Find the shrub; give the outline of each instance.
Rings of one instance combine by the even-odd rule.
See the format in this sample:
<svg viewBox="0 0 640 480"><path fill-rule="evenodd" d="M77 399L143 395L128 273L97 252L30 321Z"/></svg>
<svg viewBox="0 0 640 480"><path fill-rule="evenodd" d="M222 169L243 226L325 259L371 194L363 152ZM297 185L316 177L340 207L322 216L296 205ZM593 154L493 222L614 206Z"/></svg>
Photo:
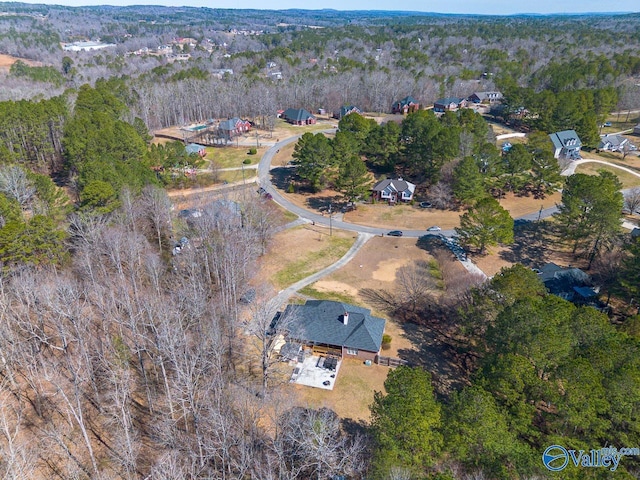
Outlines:
<svg viewBox="0 0 640 480"><path fill-rule="evenodd" d="M392 340L392 338L391 336L387 334L383 334L382 340L382 344L381 346L383 350L387 350L390 348L390 344Z"/></svg>
<svg viewBox="0 0 640 480"><path fill-rule="evenodd" d="M290 183L288 187L287 192L291 194L295 193L295 188L293 184L294 183Z"/></svg>
<svg viewBox="0 0 640 480"><path fill-rule="evenodd" d="M247 158L248 159L244 159L243 162L243 164L250 164L251 162L251 160Z"/></svg>
<svg viewBox="0 0 640 480"><path fill-rule="evenodd" d="M257 154L257 149L255 148L250 148L248 153L249 155L253 155Z"/></svg>

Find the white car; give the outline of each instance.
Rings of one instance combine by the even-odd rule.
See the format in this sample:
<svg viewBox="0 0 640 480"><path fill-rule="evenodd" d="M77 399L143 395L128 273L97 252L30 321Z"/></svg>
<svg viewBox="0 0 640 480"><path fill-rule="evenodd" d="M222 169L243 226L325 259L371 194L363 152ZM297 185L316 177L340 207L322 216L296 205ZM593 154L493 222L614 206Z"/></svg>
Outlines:
<svg viewBox="0 0 640 480"><path fill-rule="evenodd" d="M427 227L427 231L441 231L441 227L437 226L432 226L428 228Z"/></svg>

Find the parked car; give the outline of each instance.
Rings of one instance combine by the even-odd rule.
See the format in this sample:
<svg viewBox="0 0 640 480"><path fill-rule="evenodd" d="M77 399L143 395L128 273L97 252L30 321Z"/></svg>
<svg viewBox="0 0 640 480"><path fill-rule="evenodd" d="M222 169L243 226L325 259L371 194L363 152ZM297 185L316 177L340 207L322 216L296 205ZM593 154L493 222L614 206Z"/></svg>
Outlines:
<svg viewBox="0 0 640 480"><path fill-rule="evenodd" d="M420 202L420 205L419 203L420 208L432 208L432 206L433 206L431 202L429 202L423 201L425 202Z"/></svg>
<svg viewBox="0 0 640 480"><path fill-rule="evenodd" d="M395 231L391 231L386 235L390 236L394 236L399 237L403 236L403 232L398 230L393 230Z"/></svg>
<svg viewBox="0 0 640 480"><path fill-rule="evenodd" d="M612 123L610 122L606 122L602 125L605 127L611 127L612 125Z"/></svg>
<svg viewBox="0 0 640 480"><path fill-rule="evenodd" d="M428 228L427 227L427 231L431 231L429 232L436 231L441 231L441 227L437 226L432 226Z"/></svg>

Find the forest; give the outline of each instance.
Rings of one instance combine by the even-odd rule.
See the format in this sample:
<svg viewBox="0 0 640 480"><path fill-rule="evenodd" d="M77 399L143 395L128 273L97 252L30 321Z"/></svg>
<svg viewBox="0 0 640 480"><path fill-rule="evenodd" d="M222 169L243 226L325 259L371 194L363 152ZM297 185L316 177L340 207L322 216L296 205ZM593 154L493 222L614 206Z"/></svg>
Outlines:
<svg viewBox="0 0 640 480"><path fill-rule="evenodd" d="M356 114L343 117L335 137L305 132L292 153L299 183L312 192L331 186L353 201L369 190L370 172L409 175L428 191L435 207L467 210L460 227L463 234L493 214L503 194L546 196L562 187L562 208L551 226L579 259L588 258L607 279L609 295L632 310L640 291L640 240L623 239L619 225L624 204L618 180L606 172L561 178L546 134L557 129L575 128L587 147L595 147L601 122L612 112L640 109L640 14L606 15L491 17L424 15L408 12L258 11L156 7L69 7L0 3L0 53L21 59L0 72L0 475L7 479L385 479L457 479L612 478L609 470L570 467L555 475L539 462L545 447L556 444L586 451L607 446L634 447L640 445L640 316L626 313L615 316L550 295L532 269L516 264L483 283L430 278L431 273L416 264L412 293L367 292L388 314L433 329L457 354L464 374L453 392L436 388L432 373L420 367L390 368L383 392L375 392L368 422L341 418L329 408L303 407L277 379L269 356L271 323L278 309L270 290L256 274L256 263L269 247L278 226L278 211L258 197L245 198L240 211L205 209L197 222L177 222L167 193L173 169L196 163L181 143L151 144L155 129L232 116L257 120L289 107L332 111L351 103L368 112L388 113L394 101L412 94L425 106L440 98L499 88L505 100L485 117L467 109L440 115L423 109L382 125ZM528 141L502 154L488 119L510 123L529 134ZM640 457L624 456L615 470L615 478L638 478ZM63 51L62 44L90 40L116 44L101 51ZM182 63L151 52L161 44L190 57ZM497 239L473 234L466 246L482 251ZM196 240L178 256L170 253L182 233ZM436 296L424 283L447 284L447 296ZM177 44L176 38L193 38L196 46Z"/></svg>

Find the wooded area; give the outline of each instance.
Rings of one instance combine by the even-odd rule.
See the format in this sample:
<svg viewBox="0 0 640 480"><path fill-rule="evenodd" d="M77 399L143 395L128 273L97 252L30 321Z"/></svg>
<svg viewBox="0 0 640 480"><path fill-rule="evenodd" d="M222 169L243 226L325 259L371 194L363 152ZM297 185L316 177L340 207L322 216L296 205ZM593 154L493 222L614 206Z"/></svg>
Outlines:
<svg viewBox="0 0 640 480"><path fill-rule="evenodd" d="M598 141L599 126L611 111L640 109L639 15L520 17L420 16L379 12L244 11L157 7L64 7L2 3L0 19L0 52L23 59L0 73L0 475L5 479L160 479L393 479L542 478L549 474L539 460L544 447L557 443L580 449L640 445L640 317L630 314L640 295L640 239L630 240L619 232L624 207L633 216L640 195L621 196L619 180L607 172L561 178L547 133L574 128L588 148ZM418 241L436 260L398 271L398 292L366 291L371 302L394 318L428 328L457 355L461 373L455 390L441 389L430 371L403 366L390 369L384 392L375 392L369 423L346 420L317 405L302 409L273 372L271 321L279 307L254 270L275 232L274 210L259 197L245 198L236 209L205 208L195 222L176 219L166 192L173 170L198 164L181 143L150 144L154 129L230 117L250 118L257 125L272 125L279 108L335 109L356 104L361 110L386 115L397 100L411 94L428 106L438 98L500 88L505 99L485 116L468 108L439 115L423 109L379 123L356 113L341 118L336 135L305 133L294 148L294 189L317 191L331 185L350 202L368 193L374 172L414 179L435 207L461 209L460 242L482 253L494 244L514 242L514 221L498 202L507 193L540 198L563 187L561 211L551 225L561 246L592 265L620 309L612 315L550 295L534 271L518 264L487 281L446 271L445 254L424 237ZM527 141L501 153L487 118L497 119L529 133ZM61 44L98 38L116 46L94 51L63 51ZM640 458L624 457L615 478L637 478ZM609 478L608 470L565 469L561 478ZM190 238L179 255L171 255L182 233ZM155 54L163 44L186 61Z"/></svg>

